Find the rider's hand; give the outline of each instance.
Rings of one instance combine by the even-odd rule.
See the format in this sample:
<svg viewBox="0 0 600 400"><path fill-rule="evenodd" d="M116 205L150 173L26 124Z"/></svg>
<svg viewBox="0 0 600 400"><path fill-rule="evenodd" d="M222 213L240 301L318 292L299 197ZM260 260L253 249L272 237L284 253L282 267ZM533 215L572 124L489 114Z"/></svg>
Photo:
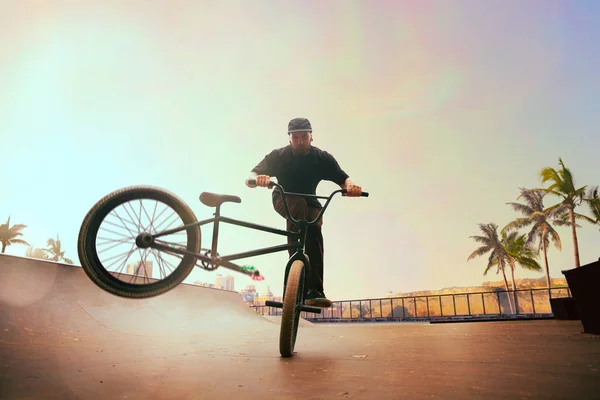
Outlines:
<svg viewBox="0 0 600 400"><path fill-rule="evenodd" d="M259 175L255 178L256 180L256 182L257 186L264 187L265 187L269 186L270 182L270 177L266 175Z"/></svg>
<svg viewBox="0 0 600 400"><path fill-rule="evenodd" d="M356 197L361 196L362 192L362 190L361 186L353 184L350 184L346 186L346 188L347 192L343 196Z"/></svg>

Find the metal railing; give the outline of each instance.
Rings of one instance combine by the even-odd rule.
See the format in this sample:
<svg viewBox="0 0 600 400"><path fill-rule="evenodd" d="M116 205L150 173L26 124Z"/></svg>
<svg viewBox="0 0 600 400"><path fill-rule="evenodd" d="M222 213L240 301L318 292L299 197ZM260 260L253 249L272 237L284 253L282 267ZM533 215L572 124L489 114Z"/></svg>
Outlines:
<svg viewBox="0 0 600 400"><path fill-rule="evenodd" d="M550 303L550 298L571 297L569 287L555 287L550 289L544 288L519 289L515 291L502 290L487 292L459 293L432 295L378 298L369 299L334 301L332 307L322 310L321 314L302 312L301 317L316 322L323 321L340 322L361 320L374 321L406 321L444 319L459 317L474 317L501 318L513 316L522 317L541 317L552 316L552 311ZM281 314L281 309L262 305L252 305L255 311L263 315L276 316Z"/></svg>

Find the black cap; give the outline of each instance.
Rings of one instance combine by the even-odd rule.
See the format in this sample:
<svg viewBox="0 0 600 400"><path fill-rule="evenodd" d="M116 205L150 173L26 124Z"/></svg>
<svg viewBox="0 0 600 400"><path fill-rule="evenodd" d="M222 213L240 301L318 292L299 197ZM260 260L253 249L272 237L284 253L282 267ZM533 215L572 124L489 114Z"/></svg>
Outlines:
<svg viewBox="0 0 600 400"><path fill-rule="evenodd" d="M288 125L288 133L297 132L312 132L312 128L310 123L308 119L300 117L291 120Z"/></svg>

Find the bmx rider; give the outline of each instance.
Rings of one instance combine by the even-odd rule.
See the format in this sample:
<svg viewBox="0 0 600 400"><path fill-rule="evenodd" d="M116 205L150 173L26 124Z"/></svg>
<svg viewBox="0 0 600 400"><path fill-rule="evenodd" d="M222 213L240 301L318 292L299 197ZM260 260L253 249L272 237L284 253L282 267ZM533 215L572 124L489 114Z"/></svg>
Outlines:
<svg viewBox="0 0 600 400"><path fill-rule="evenodd" d="M268 187L271 177L276 177L279 184L283 186L287 192L315 195L318 184L323 180L334 182L347 191L346 196L356 197L362 195L362 188L351 181L348 174L342 170L335 158L329 153L312 145L312 126L308 119L299 117L291 120L288 125L289 145L270 151L251 171L251 175L246 181L246 185L252 188L257 186ZM307 278L308 289L305 304L311 306L327 308L333 304L324 294L323 279L323 241L322 228L323 218L316 224L308 227L306 237L306 253L311 263L310 274ZM322 208L320 202L316 199L293 196L286 196L291 216L296 219L314 220ZM286 212L282 197L278 190L273 190L272 201L275 211L287 220L287 230L291 230L294 223L286 218ZM256 179L256 186L249 183L248 179ZM290 249L289 253L291 258L295 250ZM289 237L288 244L293 241Z"/></svg>

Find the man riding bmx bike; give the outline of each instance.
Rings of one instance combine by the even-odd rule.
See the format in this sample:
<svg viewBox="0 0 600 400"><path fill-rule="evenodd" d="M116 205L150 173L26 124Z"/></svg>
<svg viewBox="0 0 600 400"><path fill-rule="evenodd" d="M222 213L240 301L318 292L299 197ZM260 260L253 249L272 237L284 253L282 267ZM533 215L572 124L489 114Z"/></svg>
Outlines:
<svg viewBox="0 0 600 400"><path fill-rule="evenodd" d="M346 196L357 197L361 195L363 189L351 181L348 174L342 170L335 158L329 153L312 145L312 126L308 119L299 117L291 120L288 125L289 144L284 147L272 150L251 171L251 175L245 182L248 187L269 187L270 177L276 177L278 183L284 187L286 192L315 195L318 184L323 180L334 182L347 191ZM308 290L305 305L326 308L333 304L325 295L323 283L323 245L322 224L322 218L318 223L308 227L306 238L306 253L311 263L310 274L307 278ZM317 199L309 199L302 197L286 196L291 216L296 219L314 220L323 207ZM294 223L287 219L282 196L278 190L274 190L272 194L272 201L275 211L286 219L288 231L294 229ZM250 184L249 179L256 180L256 185ZM290 248L289 252L290 258L295 250ZM293 239L289 238L288 243Z"/></svg>

